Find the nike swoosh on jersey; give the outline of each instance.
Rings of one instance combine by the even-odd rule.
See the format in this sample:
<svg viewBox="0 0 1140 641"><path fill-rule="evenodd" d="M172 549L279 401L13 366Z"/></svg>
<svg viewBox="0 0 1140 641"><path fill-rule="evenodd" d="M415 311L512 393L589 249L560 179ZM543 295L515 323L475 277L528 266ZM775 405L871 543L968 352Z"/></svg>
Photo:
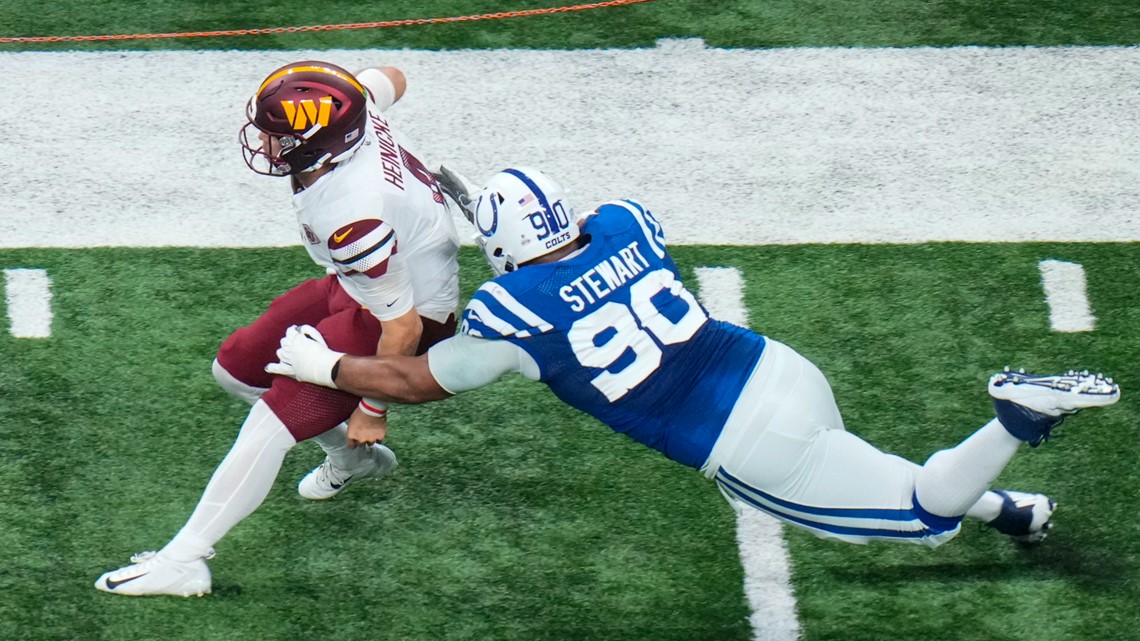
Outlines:
<svg viewBox="0 0 1140 641"><path fill-rule="evenodd" d="M342 234L338 235L335 233L333 234L333 238L336 243L341 243L346 237L352 233L353 228L351 227Z"/></svg>
<svg viewBox="0 0 1140 641"><path fill-rule="evenodd" d="M346 238L347 245L338 247L334 237L329 243L330 257L336 265L345 267L340 272L345 274L362 273L371 278L378 278L387 272L389 258L398 252L395 231L387 224L377 220L373 229L363 229Z"/></svg>
<svg viewBox="0 0 1140 641"><path fill-rule="evenodd" d="M149 575L149 572L130 577L117 581L115 581L108 577L106 581L107 588L112 590L121 585L145 576Z"/></svg>

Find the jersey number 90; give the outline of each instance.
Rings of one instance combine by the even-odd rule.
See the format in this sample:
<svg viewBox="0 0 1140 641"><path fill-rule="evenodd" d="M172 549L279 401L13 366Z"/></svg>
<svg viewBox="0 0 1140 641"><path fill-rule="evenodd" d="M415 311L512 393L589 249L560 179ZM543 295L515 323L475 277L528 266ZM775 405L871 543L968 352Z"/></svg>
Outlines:
<svg viewBox="0 0 1140 641"><path fill-rule="evenodd" d="M609 301L593 312L575 322L568 333L570 345L581 365L605 370L592 379L592 384L612 403L643 382L659 368L663 354L662 347L677 344L689 340L708 318L693 297L668 269L659 269L649 273L630 287L630 305ZM664 304L679 298L688 307L682 316L675 321L662 314Z"/></svg>

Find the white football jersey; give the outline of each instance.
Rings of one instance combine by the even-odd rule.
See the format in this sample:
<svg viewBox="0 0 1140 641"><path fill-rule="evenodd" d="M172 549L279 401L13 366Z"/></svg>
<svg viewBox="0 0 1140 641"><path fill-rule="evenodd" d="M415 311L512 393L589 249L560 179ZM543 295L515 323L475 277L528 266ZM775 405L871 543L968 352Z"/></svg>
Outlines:
<svg viewBox="0 0 1140 641"><path fill-rule="evenodd" d="M391 103L391 92L370 91L369 120L362 146L349 158L292 198L304 245L314 261L337 275L341 284L352 297L382 321L402 316L414 306L420 315L442 322L455 311L459 299L457 254L459 243L452 219L434 177L413 152L406 137L391 126L383 112ZM372 102L378 95L382 104Z"/></svg>

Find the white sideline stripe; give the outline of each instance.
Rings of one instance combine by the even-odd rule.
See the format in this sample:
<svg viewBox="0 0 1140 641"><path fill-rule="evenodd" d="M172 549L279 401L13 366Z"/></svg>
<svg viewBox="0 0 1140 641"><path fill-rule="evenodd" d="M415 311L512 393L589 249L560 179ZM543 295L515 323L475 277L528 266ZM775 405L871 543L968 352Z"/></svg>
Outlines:
<svg viewBox="0 0 1140 641"><path fill-rule="evenodd" d="M44 269L4 269L7 311L11 334L18 338L47 338L51 336L51 327L53 316L51 304L51 281Z"/></svg>
<svg viewBox="0 0 1140 641"><path fill-rule="evenodd" d="M1050 325L1053 330L1059 332L1084 332L1093 331L1096 323L1088 301L1085 271L1081 264L1054 260L1044 260L1039 263L1046 303L1049 309Z"/></svg>
<svg viewBox="0 0 1140 641"><path fill-rule="evenodd" d="M1140 47L981 47L716 49L698 40L664 40L646 49L429 51L407 50L0 52L10 87L20 87L20 103L37 105L4 122L7 139L20 141L23 161L8 163L1 188L0 247L175 246L233 247L298 245L287 181L253 174L243 163L236 140L248 97L269 70L291 61L324 58L352 69L380 64L400 66L410 79L406 96L391 109L392 121L410 137L428 167L445 160L477 183L506 166L540 166L569 188L578 211L615 198L635 198L662 219L670 244L912 243L930 241L1140 241L1140 121L1133 112L1140 85ZM62 145L52 133L81 113L83 134L74 144ZM60 100L60 87L83 100ZM456 216L464 238L470 225Z"/></svg>
<svg viewBox="0 0 1140 641"><path fill-rule="evenodd" d="M799 637L800 630L791 583L789 560L780 522L759 510L744 508L737 515L737 536L744 573L744 588L752 613L750 617L756 641L793 641ZM738 269L719 267L699 267L695 271L699 286L700 300L713 317L744 326L748 326L748 313L743 301L743 279Z"/></svg>

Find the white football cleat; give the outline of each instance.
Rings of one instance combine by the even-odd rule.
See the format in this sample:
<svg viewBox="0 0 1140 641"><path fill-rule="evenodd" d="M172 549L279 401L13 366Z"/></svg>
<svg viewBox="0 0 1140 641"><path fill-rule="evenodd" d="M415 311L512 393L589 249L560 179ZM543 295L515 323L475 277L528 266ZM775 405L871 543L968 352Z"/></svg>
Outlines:
<svg viewBox="0 0 1140 641"><path fill-rule="evenodd" d="M993 490L1004 499L1001 511L997 517L986 524L1019 543L1037 543L1045 539L1052 526L1051 518L1057 504L1045 495L1041 494L1012 491Z"/></svg>
<svg viewBox="0 0 1140 641"><path fill-rule="evenodd" d="M1011 434L1035 447L1048 438L1051 430L1061 423L1066 416L1088 408L1107 406L1119 401L1120 389L1112 380L1099 373L1069 371L1061 375L1030 375L1021 370L1014 372L1008 368L990 378L988 387L999 421Z"/></svg>
<svg viewBox="0 0 1140 641"><path fill-rule="evenodd" d="M143 552L131 557L131 565L104 574L98 578L94 585L97 589L114 594L131 596L170 595L186 597L210 594L212 585L212 578L206 560L215 556L212 548L206 557L187 563L175 561L154 551Z"/></svg>
<svg viewBox="0 0 1140 641"><path fill-rule="evenodd" d="M322 500L329 499L337 495L351 482L370 477L377 478L386 475L397 467L397 460L393 451L384 445L376 443L365 446L367 450L367 458L360 466L349 469L338 469L328 457L298 483L298 492L302 497L312 500Z"/></svg>

